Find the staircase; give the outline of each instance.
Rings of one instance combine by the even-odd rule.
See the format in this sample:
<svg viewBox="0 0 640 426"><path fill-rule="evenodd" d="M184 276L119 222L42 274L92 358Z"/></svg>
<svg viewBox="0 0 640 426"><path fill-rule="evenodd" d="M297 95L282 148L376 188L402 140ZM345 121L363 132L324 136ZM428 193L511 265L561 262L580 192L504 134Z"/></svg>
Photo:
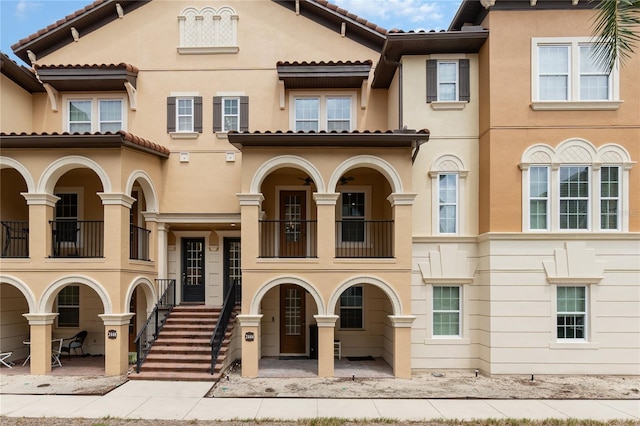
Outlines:
<svg viewBox="0 0 640 426"><path fill-rule="evenodd" d="M214 374L210 374L211 364L211 352L210 341L220 315L221 308L202 305L181 305L175 307L166 320L158 337L142 365L139 373L132 372L128 379L153 380L198 381L219 381L227 354L229 342L235 319L233 314L226 329L224 340L215 364Z"/></svg>

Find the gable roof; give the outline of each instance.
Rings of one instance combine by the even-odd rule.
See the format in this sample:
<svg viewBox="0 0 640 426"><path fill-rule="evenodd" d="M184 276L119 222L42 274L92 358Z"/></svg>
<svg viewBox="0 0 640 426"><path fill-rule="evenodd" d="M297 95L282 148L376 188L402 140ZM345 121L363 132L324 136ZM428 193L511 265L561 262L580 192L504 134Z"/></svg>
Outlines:
<svg viewBox="0 0 640 426"><path fill-rule="evenodd" d="M96 30L126 14L148 3L153 0L97 0L85 7L65 17L29 36L20 40L11 46L15 54L27 63L31 63L29 56L29 50L38 57L45 56L73 42L72 27L81 36ZM386 34L386 30L325 0L271 0L275 3L306 17L355 41L379 52L382 48Z"/></svg>
<svg viewBox="0 0 640 426"><path fill-rule="evenodd" d="M0 72L12 81L30 93L39 92L43 92L45 91L41 83L37 79L33 71L21 65L19 65L4 53L0 52Z"/></svg>

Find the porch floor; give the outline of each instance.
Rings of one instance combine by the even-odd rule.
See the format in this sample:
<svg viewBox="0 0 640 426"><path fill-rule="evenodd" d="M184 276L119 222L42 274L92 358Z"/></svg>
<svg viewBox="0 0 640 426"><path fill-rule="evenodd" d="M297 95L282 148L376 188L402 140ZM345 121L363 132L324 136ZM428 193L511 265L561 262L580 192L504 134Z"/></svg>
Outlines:
<svg viewBox="0 0 640 426"><path fill-rule="evenodd" d="M281 359L278 357L263 357L259 362L259 366L258 377L285 378L310 377L317 377L317 359L298 358L286 359ZM334 377L349 378L353 376L360 378L394 378L392 367L382 358L375 358L372 360L367 360L351 361L344 357L340 360L334 359Z"/></svg>
<svg viewBox="0 0 640 426"><path fill-rule="evenodd" d="M61 358L62 367L53 367L50 373L46 375L59 376L104 376L105 370L105 358L103 355L77 356L73 356L69 359L68 357L63 355ZM30 365L29 361L23 368L24 359L15 360L15 366L12 368L3 367L1 371L2 375L30 375Z"/></svg>

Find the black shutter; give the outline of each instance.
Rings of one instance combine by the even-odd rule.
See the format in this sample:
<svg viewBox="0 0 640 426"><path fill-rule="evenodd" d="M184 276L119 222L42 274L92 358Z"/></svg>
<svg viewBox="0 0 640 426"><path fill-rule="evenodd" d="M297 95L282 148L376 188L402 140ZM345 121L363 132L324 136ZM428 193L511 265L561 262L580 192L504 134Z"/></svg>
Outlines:
<svg viewBox="0 0 640 426"><path fill-rule="evenodd" d="M194 132L202 133L203 129L203 114L202 97L198 96L194 98Z"/></svg>
<svg viewBox="0 0 640 426"><path fill-rule="evenodd" d="M167 133L176 132L176 97L167 97Z"/></svg>
<svg viewBox="0 0 640 426"><path fill-rule="evenodd" d="M459 59L459 101L470 102L470 80L469 59Z"/></svg>
<svg viewBox="0 0 640 426"><path fill-rule="evenodd" d="M213 132L222 132L222 97L216 95L213 99Z"/></svg>
<svg viewBox="0 0 640 426"><path fill-rule="evenodd" d="M431 60L427 60L426 66L427 66L426 74L427 96L427 103L436 102L438 98L437 95L437 60L433 60L429 59Z"/></svg>
<svg viewBox="0 0 640 426"><path fill-rule="evenodd" d="M249 131L249 96L240 96L240 116L239 131Z"/></svg>

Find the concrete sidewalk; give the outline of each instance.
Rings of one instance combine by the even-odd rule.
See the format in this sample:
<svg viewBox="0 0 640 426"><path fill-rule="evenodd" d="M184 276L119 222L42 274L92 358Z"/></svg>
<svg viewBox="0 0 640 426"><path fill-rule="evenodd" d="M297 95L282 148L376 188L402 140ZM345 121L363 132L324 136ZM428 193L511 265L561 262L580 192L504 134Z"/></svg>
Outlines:
<svg viewBox="0 0 640 426"><path fill-rule="evenodd" d="M373 419L380 418L413 421L440 419L454 419L465 420L494 418L563 419L569 418L605 421L618 419L640 421L640 400L475 400L433 399L330 399L308 398L204 398L212 386L212 382L182 382L130 381L103 396L91 395L26 395L6 394L0 395L0 416L16 417L103 418L107 416L128 419L201 420L213 420L226 421L236 419L258 420L265 419L295 420L308 418L333 417L352 419Z"/></svg>

